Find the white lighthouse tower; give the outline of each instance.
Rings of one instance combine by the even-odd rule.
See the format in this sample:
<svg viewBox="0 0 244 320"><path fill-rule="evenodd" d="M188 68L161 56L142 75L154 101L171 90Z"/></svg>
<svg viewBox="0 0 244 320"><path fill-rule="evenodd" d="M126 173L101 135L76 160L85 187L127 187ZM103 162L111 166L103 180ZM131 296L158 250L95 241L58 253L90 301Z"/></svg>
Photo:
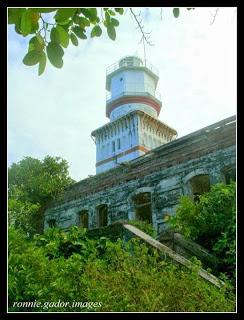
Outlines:
<svg viewBox="0 0 244 320"><path fill-rule="evenodd" d="M124 162L129 161L143 155L152 149L168 142L176 138L178 132L157 119L160 112L162 104L160 96L156 91L157 84L159 79L157 70L148 62L144 62L139 58L135 56L129 56L124 58L107 68L106 81L106 90L108 91L106 103L106 116L110 119L109 123L93 131L91 135L95 138L96 146L96 174L100 173L115 167Z"/></svg>

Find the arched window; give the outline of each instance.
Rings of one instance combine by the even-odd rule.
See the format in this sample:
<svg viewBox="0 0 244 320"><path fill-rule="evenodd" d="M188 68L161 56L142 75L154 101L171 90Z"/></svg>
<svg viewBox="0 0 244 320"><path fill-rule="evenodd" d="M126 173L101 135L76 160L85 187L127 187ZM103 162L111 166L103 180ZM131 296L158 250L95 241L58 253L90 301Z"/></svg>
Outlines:
<svg viewBox="0 0 244 320"><path fill-rule="evenodd" d="M136 219L145 221L149 223L153 222L152 221L152 217L151 198L151 193L149 192L145 192L134 195L132 198L133 204L134 204L135 216Z"/></svg>
<svg viewBox="0 0 244 320"><path fill-rule="evenodd" d="M210 179L208 174L201 174L193 177L189 180L189 183L192 196L193 194L194 201L198 201L200 195L206 192L209 192L210 190Z"/></svg>
<svg viewBox="0 0 244 320"><path fill-rule="evenodd" d="M121 148L121 142L119 137L117 140L117 149L120 150Z"/></svg>
<svg viewBox="0 0 244 320"><path fill-rule="evenodd" d="M115 141L112 141L112 152L115 152Z"/></svg>
<svg viewBox="0 0 244 320"><path fill-rule="evenodd" d="M232 181L236 181L236 170L234 166L225 166L222 171L224 179L224 181L227 185L228 184Z"/></svg>
<svg viewBox="0 0 244 320"><path fill-rule="evenodd" d="M77 225L80 227L84 228L88 228L88 210L83 210L77 213Z"/></svg>
<svg viewBox="0 0 244 320"><path fill-rule="evenodd" d="M103 205L99 205L96 209L97 226L98 228L103 227L108 225L108 206L105 204L101 204Z"/></svg>

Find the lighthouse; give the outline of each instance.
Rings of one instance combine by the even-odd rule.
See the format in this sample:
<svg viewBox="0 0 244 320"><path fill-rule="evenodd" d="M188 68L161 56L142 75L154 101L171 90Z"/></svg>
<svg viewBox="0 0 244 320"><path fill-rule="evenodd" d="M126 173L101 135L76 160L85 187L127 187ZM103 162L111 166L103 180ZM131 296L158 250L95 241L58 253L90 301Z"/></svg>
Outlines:
<svg viewBox="0 0 244 320"><path fill-rule="evenodd" d="M157 119L162 106L161 96L156 90L159 78L157 69L152 64L147 61L142 61L138 56L127 56L107 68L106 73L106 88L107 92L106 103L106 116L109 118L110 122L95 130L91 134L95 141L96 145L96 173L98 174L111 169L141 156L155 148L171 141L177 137L177 131Z"/></svg>

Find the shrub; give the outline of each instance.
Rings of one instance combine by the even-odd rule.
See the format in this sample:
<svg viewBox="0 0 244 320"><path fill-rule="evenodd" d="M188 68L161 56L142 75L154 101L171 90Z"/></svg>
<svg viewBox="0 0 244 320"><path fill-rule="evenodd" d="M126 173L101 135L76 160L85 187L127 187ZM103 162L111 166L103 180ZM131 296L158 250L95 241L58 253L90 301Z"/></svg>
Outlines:
<svg viewBox="0 0 244 320"><path fill-rule="evenodd" d="M149 248L134 238L126 243L119 239L116 243L104 237L96 240L88 239L83 229L73 228L69 234L57 229L49 230L42 235L36 236L34 240L28 240L22 232L9 228L9 311L72 311L115 311L142 311L146 312L153 311L179 312L190 311L235 311L235 298L233 293L226 287L219 289L200 278L195 270L187 270L162 259L156 250ZM13 307L14 302L22 301L37 301L43 304L38 308L28 307L22 308L17 306ZM44 308L46 301L53 302L60 301L71 303L68 307ZM73 301L82 302L99 302L101 307L95 307L88 304L83 307L72 307Z"/></svg>
<svg viewBox="0 0 244 320"><path fill-rule="evenodd" d="M204 194L199 197L199 201L195 203L189 197L183 196L176 210L176 215L170 221L170 225L177 231L181 233L186 237L192 239L208 249L219 258L221 262L219 272L225 272L231 277L235 278L236 243L236 186L235 182L231 182L228 186L221 183L212 186L210 192Z"/></svg>
<svg viewBox="0 0 244 320"><path fill-rule="evenodd" d="M153 224L150 224L144 221L138 220L129 220L125 222L136 227L149 235L154 238L156 237L156 232L152 225Z"/></svg>

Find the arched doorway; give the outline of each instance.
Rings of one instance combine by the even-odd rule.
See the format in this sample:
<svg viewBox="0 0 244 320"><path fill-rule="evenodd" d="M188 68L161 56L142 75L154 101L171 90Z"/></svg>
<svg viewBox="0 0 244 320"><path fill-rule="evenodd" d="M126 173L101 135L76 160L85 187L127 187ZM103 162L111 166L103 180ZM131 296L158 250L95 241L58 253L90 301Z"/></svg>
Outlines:
<svg viewBox="0 0 244 320"><path fill-rule="evenodd" d="M108 225L108 205L106 204L100 204L96 209L96 215L97 223L97 227L104 227Z"/></svg>
<svg viewBox="0 0 244 320"><path fill-rule="evenodd" d="M193 196L194 201L198 201L200 195L202 194L210 191L210 178L208 174L202 174L192 177L189 181L189 185L191 193Z"/></svg>
<svg viewBox="0 0 244 320"><path fill-rule="evenodd" d="M82 228L88 228L88 221L89 219L88 210L83 210L77 213L77 225Z"/></svg>
<svg viewBox="0 0 244 320"><path fill-rule="evenodd" d="M152 223L152 212L151 197L151 193L149 192L143 192L135 195L132 198L134 208L135 216L136 219L139 220L145 221L149 223Z"/></svg>
<svg viewBox="0 0 244 320"><path fill-rule="evenodd" d="M235 166L234 166L228 165L230 166L225 166L222 170L222 172L224 179L225 184L229 184L232 181L236 181L236 171Z"/></svg>

